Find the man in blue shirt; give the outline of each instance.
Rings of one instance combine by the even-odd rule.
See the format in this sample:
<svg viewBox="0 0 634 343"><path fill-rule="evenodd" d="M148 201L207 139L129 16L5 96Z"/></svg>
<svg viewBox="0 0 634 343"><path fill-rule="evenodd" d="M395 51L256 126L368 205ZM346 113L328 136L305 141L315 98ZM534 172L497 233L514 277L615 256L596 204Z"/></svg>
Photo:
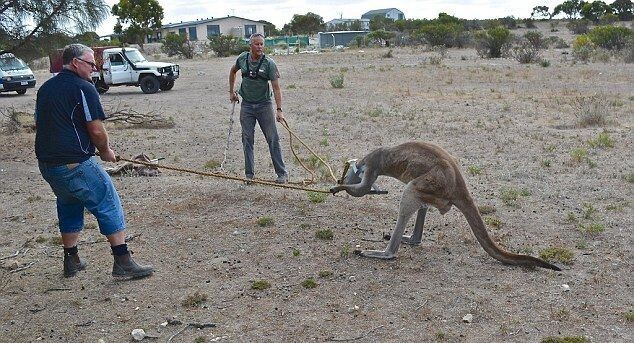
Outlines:
<svg viewBox="0 0 634 343"><path fill-rule="evenodd" d="M94 52L88 47L81 44L72 44L65 47L62 55L63 69L60 73L44 83L37 93L35 116L36 130L35 151L42 176L48 182L56 196L57 210L60 231L64 248L64 276L70 277L86 267L86 262L79 258L77 246L79 235L84 225L84 209L90 211L97 219L101 233L106 236L114 255L113 276L135 278L149 276L154 272L152 266L140 266L133 260L125 242L125 220L119 196L109 176L95 159L95 150L99 150L99 155L102 160L110 162L117 162L114 151L110 148L108 135L103 123L106 118L97 91L91 82L91 73L96 70Z"/></svg>

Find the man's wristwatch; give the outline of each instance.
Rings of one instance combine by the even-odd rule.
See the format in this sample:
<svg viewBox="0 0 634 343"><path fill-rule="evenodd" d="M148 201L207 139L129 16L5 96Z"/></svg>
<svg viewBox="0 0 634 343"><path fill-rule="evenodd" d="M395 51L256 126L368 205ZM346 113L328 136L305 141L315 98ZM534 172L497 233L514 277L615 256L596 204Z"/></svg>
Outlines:
<svg viewBox="0 0 634 343"><path fill-rule="evenodd" d="M278 106L277 111L282 112L282 108L280 106L279 108Z"/></svg>

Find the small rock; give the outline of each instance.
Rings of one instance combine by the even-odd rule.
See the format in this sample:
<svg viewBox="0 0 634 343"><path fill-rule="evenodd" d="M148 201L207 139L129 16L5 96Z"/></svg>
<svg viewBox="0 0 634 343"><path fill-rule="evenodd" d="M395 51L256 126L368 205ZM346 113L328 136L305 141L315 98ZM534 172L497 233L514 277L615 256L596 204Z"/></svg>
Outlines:
<svg viewBox="0 0 634 343"><path fill-rule="evenodd" d="M564 292L566 292L570 291L570 286L567 284L562 284L561 287Z"/></svg>
<svg viewBox="0 0 634 343"><path fill-rule="evenodd" d="M132 337L136 340L139 341L145 338L146 336L145 331L142 329L133 329L131 333Z"/></svg>
<svg viewBox="0 0 634 343"><path fill-rule="evenodd" d="M462 318L463 323L464 322L467 323L471 323L473 320L473 316L472 314L468 314L466 315Z"/></svg>
<svg viewBox="0 0 634 343"><path fill-rule="evenodd" d="M356 280L355 276L351 276L347 279L351 282L357 281Z"/></svg>
<svg viewBox="0 0 634 343"><path fill-rule="evenodd" d="M167 320L166 322L161 323L160 326L162 327L166 327L168 324Z"/></svg>

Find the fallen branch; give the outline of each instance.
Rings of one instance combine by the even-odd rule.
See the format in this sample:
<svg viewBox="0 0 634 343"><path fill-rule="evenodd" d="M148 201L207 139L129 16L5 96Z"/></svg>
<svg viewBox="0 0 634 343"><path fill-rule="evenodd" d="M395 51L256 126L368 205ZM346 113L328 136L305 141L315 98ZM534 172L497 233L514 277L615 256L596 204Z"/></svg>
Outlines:
<svg viewBox="0 0 634 343"><path fill-rule="evenodd" d="M146 128L170 128L175 126L173 120L164 118L160 113L160 109L156 111L140 112L133 109L123 109L120 101L116 106L106 106L105 112L109 114L105 121L125 123Z"/></svg>
<svg viewBox="0 0 634 343"><path fill-rule="evenodd" d="M352 338L336 338L332 337L326 340L332 341L336 341L340 342L345 341L352 341L362 339L366 337L372 333L373 332L383 327L385 325L381 325L377 327L372 329L363 335Z"/></svg>
<svg viewBox="0 0 634 343"><path fill-rule="evenodd" d="M173 338L180 334L189 327L192 327L200 329L212 327L216 327L216 323L188 323L182 328L171 336L167 341L167 343L171 342Z"/></svg>
<svg viewBox="0 0 634 343"><path fill-rule="evenodd" d="M0 258L0 260L3 260L15 257L19 255L20 251L21 250L19 250L14 253L14 254L3 257Z"/></svg>
<svg viewBox="0 0 634 343"><path fill-rule="evenodd" d="M23 267L15 269L16 270L11 270L10 273L13 273L21 271L27 269L31 267L36 263L34 262L30 262L29 264Z"/></svg>

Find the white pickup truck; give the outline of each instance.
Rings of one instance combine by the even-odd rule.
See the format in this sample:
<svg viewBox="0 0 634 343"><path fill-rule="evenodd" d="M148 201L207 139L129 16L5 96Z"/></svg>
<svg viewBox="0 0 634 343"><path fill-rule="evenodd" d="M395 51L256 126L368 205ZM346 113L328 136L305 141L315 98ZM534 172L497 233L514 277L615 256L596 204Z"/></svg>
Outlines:
<svg viewBox="0 0 634 343"><path fill-rule="evenodd" d="M179 76L179 65L170 63L160 62L148 62L137 49L133 48L105 47L92 47L95 54L95 59L98 71L92 73L92 78L99 93L105 93L110 87L117 86L139 86L144 93L151 94L158 92L160 90L167 91L172 89L176 80ZM54 73L61 71L62 66L61 57L61 49L49 55L51 65L50 71Z"/></svg>

